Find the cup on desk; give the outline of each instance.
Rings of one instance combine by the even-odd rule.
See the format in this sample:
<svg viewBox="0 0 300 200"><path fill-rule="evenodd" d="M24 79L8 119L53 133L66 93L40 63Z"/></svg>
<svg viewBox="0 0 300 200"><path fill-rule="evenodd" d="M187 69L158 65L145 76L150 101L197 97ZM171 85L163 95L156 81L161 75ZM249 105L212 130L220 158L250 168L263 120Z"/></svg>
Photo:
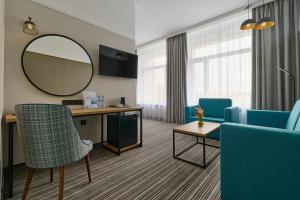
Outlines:
<svg viewBox="0 0 300 200"><path fill-rule="evenodd" d="M124 107L124 105L120 103L119 104L118 103L116 107Z"/></svg>

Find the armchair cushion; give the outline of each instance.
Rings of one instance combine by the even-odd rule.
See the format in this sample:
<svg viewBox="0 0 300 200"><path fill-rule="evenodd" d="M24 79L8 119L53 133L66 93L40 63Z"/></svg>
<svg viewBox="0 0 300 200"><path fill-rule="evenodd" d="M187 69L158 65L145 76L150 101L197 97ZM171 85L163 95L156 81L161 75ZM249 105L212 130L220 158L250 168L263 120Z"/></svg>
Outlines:
<svg viewBox="0 0 300 200"><path fill-rule="evenodd" d="M283 111L279 111L261 110L248 110L247 113L247 124L252 125L269 127L280 128L285 129L286 127L287 122L290 115L290 112Z"/></svg>
<svg viewBox="0 0 300 200"><path fill-rule="evenodd" d="M224 109L232 106L232 101L231 99L221 98L200 98L199 101L199 105L204 111L204 115L209 117L224 118Z"/></svg>

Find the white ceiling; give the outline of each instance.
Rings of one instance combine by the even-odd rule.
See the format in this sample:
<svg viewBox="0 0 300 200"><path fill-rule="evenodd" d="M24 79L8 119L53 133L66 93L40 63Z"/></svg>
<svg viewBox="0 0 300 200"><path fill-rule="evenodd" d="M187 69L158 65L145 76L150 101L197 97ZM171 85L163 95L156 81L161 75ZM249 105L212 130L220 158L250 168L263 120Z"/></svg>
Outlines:
<svg viewBox="0 0 300 200"><path fill-rule="evenodd" d="M135 0L32 0L32 1L43 5L50 8L71 16L82 20L115 33L134 40L135 38Z"/></svg>
<svg viewBox="0 0 300 200"><path fill-rule="evenodd" d="M247 0L84 0L31 0L61 12L103 28L131 39L135 39L137 45L139 45L181 30L185 28L233 10L247 5ZM255 1L259 0L250 0L250 3Z"/></svg>
<svg viewBox="0 0 300 200"><path fill-rule="evenodd" d="M247 5L248 1L246 0L136 0L136 45L142 44L147 42L179 31L185 28L204 21L218 16ZM258 0L250 0L250 3L256 1Z"/></svg>

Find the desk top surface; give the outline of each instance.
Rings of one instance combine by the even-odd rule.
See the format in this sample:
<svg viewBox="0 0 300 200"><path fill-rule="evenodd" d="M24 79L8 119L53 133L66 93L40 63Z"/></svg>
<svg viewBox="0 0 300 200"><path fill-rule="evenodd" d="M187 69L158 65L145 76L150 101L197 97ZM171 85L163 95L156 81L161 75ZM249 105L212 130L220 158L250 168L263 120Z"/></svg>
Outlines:
<svg viewBox="0 0 300 200"><path fill-rule="evenodd" d="M97 108L79 109L71 109L72 115L75 117L91 115L104 114L112 113L125 112L135 111L139 111L143 110L143 107L120 107L122 108L116 107L106 107L104 108ZM15 114L9 113L8 113L4 115L5 122L8 123L12 123L16 122L16 118Z"/></svg>

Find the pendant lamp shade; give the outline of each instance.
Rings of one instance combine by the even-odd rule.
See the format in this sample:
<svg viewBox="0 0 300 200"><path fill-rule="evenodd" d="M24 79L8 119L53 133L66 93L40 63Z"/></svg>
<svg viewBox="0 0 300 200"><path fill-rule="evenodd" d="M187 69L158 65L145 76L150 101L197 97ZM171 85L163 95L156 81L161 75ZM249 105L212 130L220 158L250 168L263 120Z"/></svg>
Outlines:
<svg viewBox="0 0 300 200"><path fill-rule="evenodd" d="M248 19L244 21L241 25L240 29L243 30L249 30L254 29L256 25L256 21L253 19Z"/></svg>
<svg viewBox="0 0 300 200"><path fill-rule="evenodd" d="M270 17L264 17L260 19L259 19L256 24L255 27L256 30L263 30L271 27L275 25L275 24L274 20Z"/></svg>
<svg viewBox="0 0 300 200"><path fill-rule="evenodd" d="M36 25L31 21L31 17L28 17L28 20L24 23L23 28L23 32L29 35L37 35L38 33L38 31Z"/></svg>
<svg viewBox="0 0 300 200"><path fill-rule="evenodd" d="M246 9L248 9L248 19L247 19L241 24L240 29L241 30L251 30L255 28L256 22L255 20L250 18L250 5L249 0L248 1L248 5Z"/></svg>

